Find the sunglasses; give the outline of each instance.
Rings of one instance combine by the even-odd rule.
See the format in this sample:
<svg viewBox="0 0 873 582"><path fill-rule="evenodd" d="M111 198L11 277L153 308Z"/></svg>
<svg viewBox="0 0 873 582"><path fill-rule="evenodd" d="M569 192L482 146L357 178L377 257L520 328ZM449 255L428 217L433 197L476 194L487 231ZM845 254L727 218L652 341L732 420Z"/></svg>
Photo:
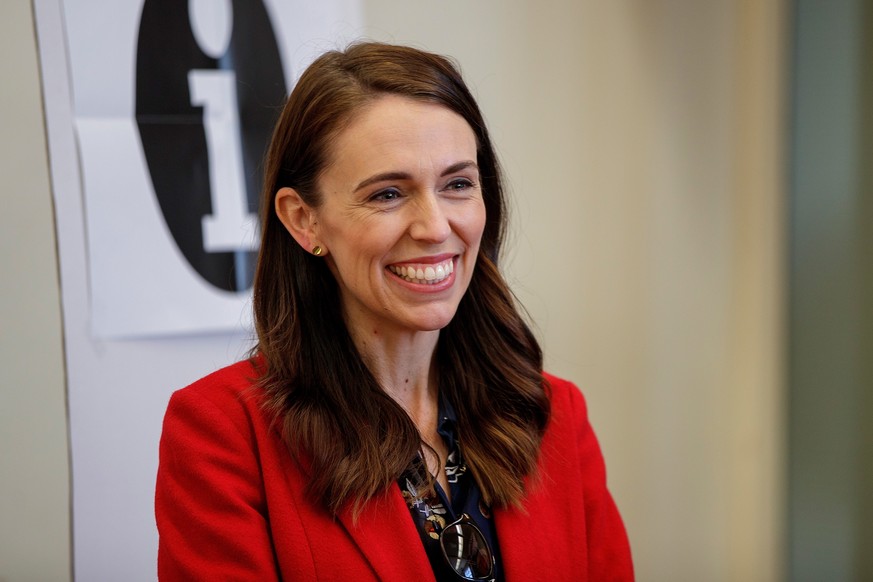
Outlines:
<svg viewBox="0 0 873 582"><path fill-rule="evenodd" d="M494 573L495 558L482 532L469 515L464 512L459 519L446 525L439 534L439 539L442 552L450 568L462 579L472 581L489 579Z"/></svg>

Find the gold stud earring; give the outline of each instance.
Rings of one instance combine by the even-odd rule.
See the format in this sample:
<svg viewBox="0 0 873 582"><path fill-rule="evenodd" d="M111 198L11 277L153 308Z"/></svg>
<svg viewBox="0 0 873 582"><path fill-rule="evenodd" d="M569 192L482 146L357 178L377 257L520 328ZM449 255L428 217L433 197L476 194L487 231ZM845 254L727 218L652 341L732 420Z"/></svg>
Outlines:
<svg viewBox="0 0 873 582"><path fill-rule="evenodd" d="M321 246L316 245L312 250L312 254L316 256L320 256L323 254L323 250Z"/></svg>

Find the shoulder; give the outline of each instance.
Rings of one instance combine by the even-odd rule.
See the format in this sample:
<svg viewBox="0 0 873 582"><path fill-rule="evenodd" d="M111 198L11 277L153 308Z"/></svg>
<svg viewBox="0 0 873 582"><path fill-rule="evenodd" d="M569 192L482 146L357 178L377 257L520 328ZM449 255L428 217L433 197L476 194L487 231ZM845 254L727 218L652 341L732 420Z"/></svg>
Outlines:
<svg viewBox="0 0 873 582"><path fill-rule="evenodd" d="M176 392L173 396L197 393L197 394L213 396L218 398L231 396L238 394L254 385L260 375L254 360L248 358L215 371L205 376Z"/></svg>
<svg viewBox="0 0 873 582"><path fill-rule="evenodd" d="M582 391L572 382L543 371L544 386L552 407L552 415L568 413L573 416L587 418L587 405Z"/></svg>
<svg viewBox="0 0 873 582"><path fill-rule="evenodd" d="M251 360L244 360L220 369L173 393L169 402L164 422L166 430L168 424L179 422L186 424L209 419L213 422L236 424L241 431L250 424L253 414L259 416L264 393L258 385L259 371L255 361Z"/></svg>
<svg viewBox="0 0 873 582"><path fill-rule="evenodd" d="M172 400L195 398L204 398L214 401L233 401L252 394L255 390L260 373L255 361L250 358L230 365L213 372L177 391L172 396Z"/></svg>
<svg viewBox="0 0 873 582"><path fill-rule="evenodd" d="M569 457L581 466L585 467L585 479L589 485L596 482L605 487L605 469L598 441L590 423L586 401L582 393L574 383L549 374L544 373L545 389L549 396L552 409L549 423L541 447L546 458L553 456L563 462Z"/></svg>

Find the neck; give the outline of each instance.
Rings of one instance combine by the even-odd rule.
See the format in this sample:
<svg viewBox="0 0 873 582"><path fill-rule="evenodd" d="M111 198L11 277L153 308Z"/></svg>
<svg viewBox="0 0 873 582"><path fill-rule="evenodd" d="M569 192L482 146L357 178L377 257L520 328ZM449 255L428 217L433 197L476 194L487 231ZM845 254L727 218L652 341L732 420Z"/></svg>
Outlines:
<svg viewBox="0 0 873 582"><path fill-rule="evenodd" d="M369 330L368 334L359 329L350 329L351 336L363 360L385 392L403 407L423 433L435 422L436 416L438 393L434 360L439 331L400 333L389 334L379 330Z"/></svg>
<svg viewBox="0 0 873 582"><path fill-rule="evenodd" d="M444 442L437 432L438 420L438 383L434 357L440 331L389 333L380 330L357 327L350 330L352 338L363 360L387 394L393 398L408 414L418 429L422 439L428 446L424 455L429 472L436 477L448 496L450 489L443 467L448 453Z"/></svg>

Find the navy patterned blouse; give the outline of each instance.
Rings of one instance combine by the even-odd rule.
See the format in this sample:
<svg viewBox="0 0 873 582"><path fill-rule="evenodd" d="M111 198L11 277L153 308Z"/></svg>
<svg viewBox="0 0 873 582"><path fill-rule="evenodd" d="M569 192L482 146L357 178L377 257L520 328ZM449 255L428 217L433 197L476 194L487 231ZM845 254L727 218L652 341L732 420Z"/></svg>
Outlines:
<svg viewBox="0 0 873 582"><path fill-rule="evenodd" d="M427 490L423 484L427 482L426 466L421 457L399 478L398 482L424 546L437 580L442 581L463 580L449 566L441 551L439 540L439 531L466 513L476 524L484 536L495 558L495 567L492 575L488 580L501 582L503 578L498 542L490 509L483 501L480 490L472 475L468 472L460 451L457 429L457 416L451 404L441 394L438 412L438 432L447 445L448 453L445 470L451 494L451 504L447 499L444 490L438 482L434 483L435 491Z"/></svg>

